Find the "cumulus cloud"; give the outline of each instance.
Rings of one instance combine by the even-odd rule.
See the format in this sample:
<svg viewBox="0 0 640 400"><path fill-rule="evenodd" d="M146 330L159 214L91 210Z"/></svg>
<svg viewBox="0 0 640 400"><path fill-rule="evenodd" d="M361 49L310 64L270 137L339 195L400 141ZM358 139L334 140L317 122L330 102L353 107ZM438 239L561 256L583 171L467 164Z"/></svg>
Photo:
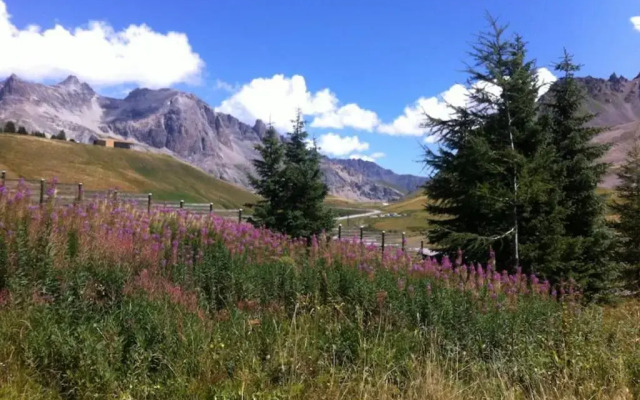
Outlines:
<svg viewBox="0 0 640 400"><path fill-rule="evenodd" d="M215 85L215 89L224 91L229 93L233 93L237 91L238 89L238 85L233 85L229 83L219 79L216 79Z"/></svg>
<svg viewBox="0 0 640 400"><path fill-rule="evenodd" d="M377 152L369 155L361 154L353 154L348 157L351 159L357 159L366 161L375 162L376 160L385 156L385 154L380 152Z"/></svg>
<svg viewBox="0 0 640 400"><path fill-rule="evenodd" d="M343 136L333 133L327 133L319 137L316 142L320 152L329 156L342 157L354 152L359 152L369 150L369 143L365 142L361 142L358 136Z"/></svg>
<svg viewBox="0 0 640 400"><path fill-rule="evenodd" d="M543 67L537 70L537 76L539 87L538 97L540 97L546 93L554 82L557 81L557 77L548 69Z"/></svg>
<svg viewBox="0 0 640 400"><path fill-rule="evenodd" d="M640 31L640 16L633 16L635 17L631 17L630 20L636 30Z"/></svg>
<svg viewBox="0 0 640 400"><path fill-rule="evenodd" d="M425 130L421 126L425 119L425 114L432 117L446 119L451 117L453 110L450 106L463 106L467 103L468 89L464 86L460 84L456 84L438 96L426 98L422 97L415 101L412 105L405 107L403 114L398 117L390 124L383 124L378 127L378 132L393 135L421 136L425 134Z"/></svg>
<svg viewBox="0 0 640 400"><path fill-rule="evenodd" d="M399 116L391 123L378 125L377 132L393 135L420 136L426 135L425 142L430 143L438 140L432 136L421 126L425 121L427 115L431 117L445 120L453 117L454 110L453 107L472 107L469 97L470 89L460 84L453 84L449 89L437 96L431 97L421 97L411 105L405 107L403 114ZM538 96L541 96L548 91L551 84L557 80L553 73L546 68L541 68L537 70L536 77L540 86ZM471 90L481 89L495 96L500 95L500 88L488 82L479 82L474 84Z"/></svg>
<svg viewBox="0 0 640 400"><path fill-rule="evenodd" d="M346 127L349 127L361 130L372 131L380 122L376 113L372 111L363 109L356 104L351 103L329 112L315 117L311 125L313 127L327 128L342 129Z"/></svg>
<svg viewBox="0 0 640 400"><path fill-rule="evenodd" d="M132 25L121 31L116 31L105 22L91 21L85 27L66 28L59 25L46 29L33 25L20 29L12 24L11 19L4 1L0 0L0 44L3 56L0 66L0 76L7 76L13 73L31 80L59 79L72 74L91 84L106 86L126 84L135 84L154 88L172 85L178 83L198 83L205 64L198 54L193 51L185 33L174 32L162 33L156 32L146 25Z"/></svg>
<svg viewBox="0 0 640 400"><path fill-rule="evenodd" d="M304 76L294 75L288 78L280 73L270 78L257 78L242 86L230 97L222 102L217 111L231 114L246 122L251 123L257 119L271 121L279 131L288 131L291 126L291 121L295 115L296 110L300 109L303 115L315 117L310 126L317 127L341 129L348 127L363 130L372 130L378 122L378 117L374 112L362 109L357 104L349 104L339 107L339 102L337 96L327 88L318 91L313 93L308 90Z"/></svg>

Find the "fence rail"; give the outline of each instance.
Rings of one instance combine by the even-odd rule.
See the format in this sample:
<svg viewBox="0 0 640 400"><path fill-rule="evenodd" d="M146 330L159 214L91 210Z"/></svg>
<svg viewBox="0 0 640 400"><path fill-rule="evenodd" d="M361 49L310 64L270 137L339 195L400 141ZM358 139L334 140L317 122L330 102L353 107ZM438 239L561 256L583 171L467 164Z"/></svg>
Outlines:
<svg viewBox="0 0 640 400"><path fill-rule="evenodd" d="M152 193L137 193L114 190L100 190L86 189L82 183L71 184L57 182L53 184L42 179L38 180L18 179L8 178L6 171L0 171L0 186L10 192L22 188L27 194L29 199L32 203L41 204L51 199L58 205L67 205L78 204L107 199L125 202L141 208L146 208L148 212L154 209L183 209L196 214L215 214L224 218L237 219L240 223L245 217L242 209L215 209L213 203L187 203L183 200L171 202L162 200L158 201L154 199Z"/></svg>
<svg viewBox="0 0 640 400"><path fill-rule="evenodd" d="M410 251L414 251L423 256L434 256L439 253L430 250L424 246L424 241L420 241L420 248L407 248L406 232L396 232L376 231L366 230L364 226L356 227L344 227L340 224L332 230L331 235L334 239L341 240L356 240L366 245L372 245L379 246L382 253L384 253L386 248L400 248L403 252Z"/></svg>
<svg viewBox="0 0 640 400"><path fill-rule="evenodd" d="M80 204L100 200L109 199L115 201L122 201L140 208L144 208L148 211L155 209L183 209L193 213L202 214L213 214L242 222L245 217L242 209L214 209L214 203L187 203L183 200L178 201L158 201L154 199L152 193L142 193L124 192L116 190L100 190L86 189L82 183L59 183L51 184L42 179L38 180L12 179L8 178L5 171L0 171L0 185L10 192L22 187L28 194L30 201L36 204L41 204L52 199L56 205L65 205ZM378 245L383 253L388 248L399 248L403 251L413 250L425 255L432 255L430 251L424 247L424 241L419 248L407 248L405 233L366 230L362 227L344 227L340 224L331 232L331 236L339 240L353 239L367 245Z"/></svg>

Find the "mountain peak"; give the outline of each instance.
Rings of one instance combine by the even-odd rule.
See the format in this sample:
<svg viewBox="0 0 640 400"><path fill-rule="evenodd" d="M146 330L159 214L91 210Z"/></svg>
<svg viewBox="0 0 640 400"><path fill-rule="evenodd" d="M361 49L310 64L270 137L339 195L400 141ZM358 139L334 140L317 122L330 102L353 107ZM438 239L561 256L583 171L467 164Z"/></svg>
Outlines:
<svg viewBox="0 0 640 400"><path fill-rule="evenodd" d="M24 81L23 81L15 74L11 74L4 82L0 88L2 89L2 93L0 95L10 94L12 93L19 92L23 86Z"/></svg>
<svg viewBox="0 0 640 400"><path fill-rule="evenodd" d="M261 138L263 138L267 130L267 126L266 125L261 119L257 119L254 124L253 129L258 135Z"/></svg>
<svg viewBox="0 0 640 400"><path fill-rule="evenodd" d="M58 85L65 86L75 86L81 84L80 80L74 75L69 75L66 79L59 83L61 84Z"/></svg>
<svg viewBox="0 0 640 400"><path fill-rule="evenodd" d="M618 76L615 72L610 75L609 80L611 82L617 83L620 82L624 82L628 80L623 76L622 75Z"/></svg>
<svg viewBox="0 0 640 400"><path fill-rule="evenodd" d="M91 87L86 83L82 82L74 75L69 75L68 77L57 85L56 86L67 89L68 90L82 92L89 95L94 95L95 93Z"/></svg>

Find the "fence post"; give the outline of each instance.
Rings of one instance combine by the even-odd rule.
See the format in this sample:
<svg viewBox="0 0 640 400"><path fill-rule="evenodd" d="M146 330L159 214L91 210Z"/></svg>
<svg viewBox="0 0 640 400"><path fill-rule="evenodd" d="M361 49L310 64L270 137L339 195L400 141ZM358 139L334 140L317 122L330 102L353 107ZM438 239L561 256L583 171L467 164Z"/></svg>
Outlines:
<svg viewBox="0 0 640 400"><path fill-rule="evenodd" d="M77 199L80 204L83 200L83 185L82 183L78 183L78 192Z"/></svg>
<svg viewBox="0 0 640 400"><path fill-rule="evenodd" d="M363 241L363 234L364 226L360 226L360 243L364 242Z"/></svg>
<svg viewBox="0 0 640 400"><path fill-rule="evenodd" d="M342 224L339 224L338 227L338 240L341 240L342 236Z"/></svg>
<svg viewBox="0 0 640 400"><path fill-rule="evenodd" d="M381 251L382 255L384 255L385 245L385 232L384 229L381 233Z"/></svg>
<svg viewBox="0 0 640 400"><path fill-rule="evenodd" d="M114 203L117 202L118 198L118 190L116 190L118 189L114 190L113 197Z"/></svg>
<svg viewBox="0 0 640 400"><path fill-rule="evenodd" d="M40 180L40 190L39 203L41 206L44 202L45 183L45 181L42 177Z"/></svg>
<svg viewBox="0 0 640 400"><path fill-rule="evenodd" d="M242 221L242 215L243 209L241 208L239 209L238 210L238 223L241 223Z"/></svg>
<svg viewBox="0 0 640 400"><path fill-rule="evenodd" d="M150 213L152 205L152 193L148 193L148 197L147 208L148 213Z"/></svg>
<svg viewBox="0 0 640 400"><path fill-rule="evenodd" d="M404 253L405 250L405 232L402 232L402 239L401 248Z"/></svg>
<svg viewBox="0 0 640 400"><path fill-rule="evenodd" d="M424 252L424 242L425 241L421 240L420 245L420 256L423 256Z"/></svg>
<svg viewBox="0 0 640 400"><path fill-rule="evenodd" d="M213 203L209 203L209 213L212 214L213 212Z"/></svg>
<svg viewBox="0 0 640 400"><path fill-rule="evenodd" d="M180 204L179 208L182 209L184 208L184 200L180 200Z"/></svg>
<svg viewBox="0 0 640 400"><path fill-rule="evenodd" d="M0 176L1 174L1 181L3 188L6 184L6 171L2 170Z"/></svg>

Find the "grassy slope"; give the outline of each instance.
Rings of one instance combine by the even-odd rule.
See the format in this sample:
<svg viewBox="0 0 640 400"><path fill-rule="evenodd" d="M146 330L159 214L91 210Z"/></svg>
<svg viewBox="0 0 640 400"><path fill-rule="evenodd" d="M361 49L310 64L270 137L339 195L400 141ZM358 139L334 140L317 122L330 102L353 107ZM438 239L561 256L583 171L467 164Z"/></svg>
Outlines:
<svg viewBox="0 0 640 400"><path fill-rule="evenodd" d="M398 202L392 203L387 206L380 208L384 213L390 213L407 214L403 217L390 217L374 219L369 219L361 222L368 225L377 230L396 231L405 231L408 235L417 236L427 228L427 213L424 209L428 198L420 192L416 192L408 196L404 199ZM598 188L597 193L601 195L605 195L609 204L616 199L614 190L603 188ZM615 218L615 216L609 215L608 218Z"/></svg>
<svg viewBox="0 0 640 400"><path fill-rule="evenodd" d="M386 206L383 210L386 213L396 213L406 215L401 217L388 217L371 220L372 226L376 229L388 231L404 231L411 236L420 236L421 232L427 228L427 214L424 208L426 201L426 197L418 193L409 196L401 201Z"/></svg>
<svg viewBox="0 0 640 400"><path fill-rule="evenodd" d="M188 202L213 202L216 207L229 208L241 207L244 203L256 201L256 196L240 187L219 180L192 166L165 155L94 146L23 136L0 134L0 170L6 170L9 177L24 177L29 179L57 177L60 182L82 182L87 189L94 190L117 188L122 191L146 193L151 191L157 200L178 200L183 199Z"/></svg>

